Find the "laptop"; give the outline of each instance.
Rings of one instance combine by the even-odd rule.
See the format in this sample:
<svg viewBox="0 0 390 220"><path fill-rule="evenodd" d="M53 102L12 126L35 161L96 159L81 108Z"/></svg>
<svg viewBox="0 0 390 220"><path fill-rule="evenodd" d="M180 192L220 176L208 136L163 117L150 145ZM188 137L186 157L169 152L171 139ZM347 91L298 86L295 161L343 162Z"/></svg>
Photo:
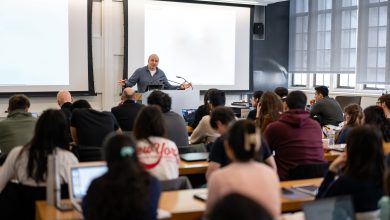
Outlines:
<svg viewBox="0 0 390 220"><path fill-rule="evenodd" d="M356 219L354 210L352 202L351 196L339 196L341 197L336 197L317 200L311 203L303 204L303 210L306 220L337 220L341 219L346 220L354 220Z"/></svg>
<svg viewBox="0 0 390 220"><path fill-rule="evenodd" d="M198 161L204 161L208 160L209 154L208 152L196 152L194 153L190 153L180 154L180 158L185 161L189 162Z"/></svg>
<svg viewBox="0 0 390 220"><path fill-rule="evenodd" d="M187 124L187 125L191 125L194 122L195 118L195 111L198 109L182 109L182 115L184 119Z"/></svg>
<svg viewBox="0 0 390 220"><path fill-rule="evenodd" d="M71 166L69 174L70 179L69 186L69 194L72 205L79 211L82 212L81 203L83 198L86 194L89 187L91 183L94 179L102 175L107 172L107 167L105 162L87 162L85 163L80 163L76 165Z"/></svg>

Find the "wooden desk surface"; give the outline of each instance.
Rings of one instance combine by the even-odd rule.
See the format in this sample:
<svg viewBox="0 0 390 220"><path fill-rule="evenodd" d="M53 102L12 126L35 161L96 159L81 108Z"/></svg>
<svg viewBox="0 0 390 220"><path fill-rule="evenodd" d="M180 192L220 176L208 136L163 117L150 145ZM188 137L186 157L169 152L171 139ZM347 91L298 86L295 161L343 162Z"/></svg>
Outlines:
<svg viewBox="0 0 390 220"><path fill-rule="evenodd" d="M324 151L324 159L329 162L331 162L335 160L340 154L341 156L341 152L335 151L329 150L331 151L325 150Z"/></svg>
<svg viewBox="0 0 390 220"><path fill-rule="evenodd" d="M202 161L188 162L181 160L179 166L179 174L181 175L200 174L205 174L207 170L209 164L208 161Z"/></svg>
<svg viewBox="0 0 390 220"><path fill-rule="evenodd" d="M282 195L282 200L281 198L282 206L282 212L289 212L301 210L302 205L305 203L310 202L314 200L314 196L307 195L307 197L295 199L291 199L287 198ZM318 186L320 186L321 182L322 182L323 178L315 178L311 179L298 180L290 181L284 181L280 183L281 187L288 188L295 185L312 184Z"/></svg>
<svg viewBox="0 0 390 220"><path fill-rule="evenodd" d="M207 189L194 189L190 190L185 190L166 192L162 193L159 204L159 208L169 211L172 215L171 220L199 220L203 215L206 206L205 202L200 201L194 198L194 194L207 191ZM52 206L47 205L46 201L36 201L36 220L83 220L81 213L74 210L63 212L58 210ZM282 210L284 212L288 212L300 210L303 203L309 202L314 200L314 197L308 195L307 197L296 199L290 199L282 196L281 200ZM311 179L291 181L285 181L280 183L280 186L287 188L294 185L307 184L313 184L319 186L323 178L314 178L316 179Z"/></svg>

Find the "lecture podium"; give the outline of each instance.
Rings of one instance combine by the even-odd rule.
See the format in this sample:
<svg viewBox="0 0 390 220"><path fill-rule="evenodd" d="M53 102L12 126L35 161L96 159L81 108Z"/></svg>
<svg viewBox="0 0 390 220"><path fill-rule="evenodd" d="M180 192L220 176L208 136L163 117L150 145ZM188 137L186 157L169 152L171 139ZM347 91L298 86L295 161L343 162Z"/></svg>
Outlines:
<svg viewBox="0 0 390 220"><path fill-rule="evenodd" d="M189 190L182 190L166 192L162 192L159 204L159 208L167 211L171 213L172 217L168 219L175 220L200 220L204 213L206 207L205 203L194 198L194 194L207 191L207 189L191 189ZM52 205L48 205L46 201L36 201L36 220L83 220L82 214L75 210L67 211L61 211L57 209ZM281 199L281 204L282 212L291 212L300 210L303 204L313 201L315 197L307 195L307 196L294 199L285 198L282 194ZM288 181L284 181L280 183L280 187L288 188L294 185L313 184L318 186L322 183L322 178L316 178L310 179Z"/></svg>
<svg viewBox="0 0 390 220"><path fill-rule="evenodd" d="M172 111L177 113L182 116L182 109L197 109L199 105L200 101L200 91L195 89L194 90L190 89L185 89L187 90L160 90L165 93L166 93L170 96L172 100L171 109ZM142 104L147 104L147 99L149 96L153 91L148 91L142 94Z"/></svg>

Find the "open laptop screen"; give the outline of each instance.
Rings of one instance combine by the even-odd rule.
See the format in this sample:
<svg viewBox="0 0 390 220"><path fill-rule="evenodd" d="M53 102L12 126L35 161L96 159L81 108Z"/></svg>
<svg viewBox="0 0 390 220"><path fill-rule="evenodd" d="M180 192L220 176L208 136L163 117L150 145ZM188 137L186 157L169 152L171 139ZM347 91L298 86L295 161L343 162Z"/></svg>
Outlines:
<svg viewBox="0 0 390 220"><path fill-rule="evenodd" d="M196 109L182 109L182 115L187 124L187 125L191 125L194 121L195 119L195 113Z"/></svg>
<svg viewBox="0 0 390 220"><path fill-rule="evenodd" d="M340 219L349 220L355 220L355 215L353 205L351 200L351 196L341 196L337 197L328 198L317 200L311 203L305 204L303 206L304 215L306 220L336 220Z"/></svg>
<svg viewBox="0 0 390 220"><path fill-rule="evenodd" d="M96 178L102 175L107 171L107 167L103 162L99 164L83 165L71 167L71 196L74 198L72 199L81 200L86 194L89 186L92 181Z"/></svg>

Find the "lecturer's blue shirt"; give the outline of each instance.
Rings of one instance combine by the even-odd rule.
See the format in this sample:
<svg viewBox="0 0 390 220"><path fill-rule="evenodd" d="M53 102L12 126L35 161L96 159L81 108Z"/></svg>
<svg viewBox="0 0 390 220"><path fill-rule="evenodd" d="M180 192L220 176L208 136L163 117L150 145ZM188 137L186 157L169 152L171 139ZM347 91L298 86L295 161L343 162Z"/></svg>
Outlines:
<svg viewBox="0 0 390 220"><path fill-rule="evenodd" d="M125 81L125 86L128 87L133 87L136 83L137 85L139 93L140 92L145 92L146 90L148 85L154 85L161 84L163 85L163 89L171 90L178 89L181 87L179 86L174 86L169 83L164 72L160 69L156 67L156 73L152 76L147 66L143 66L145 67L138 68L129 79Z"/></svg>

